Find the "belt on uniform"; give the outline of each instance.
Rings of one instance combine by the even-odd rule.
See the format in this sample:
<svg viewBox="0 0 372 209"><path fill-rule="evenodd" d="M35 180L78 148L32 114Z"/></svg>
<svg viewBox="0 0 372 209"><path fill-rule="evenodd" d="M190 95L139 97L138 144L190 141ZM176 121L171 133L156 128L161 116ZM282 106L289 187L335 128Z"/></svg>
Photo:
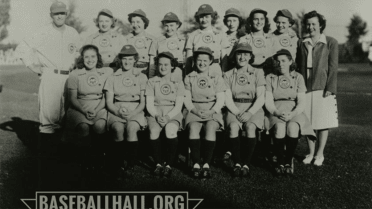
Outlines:
<svg viewBox="0 0 372 209"><path fill-rule="evenodd" d="M71 72L67 70L62 70L54 69L54 73L56 74L60 74L67 75Z"/></svg>
<svg viewBox="0 0 372 209"><path fill-rule="evenodd" d="M274 101L296 101L293 99L274 99Z"/></svg>
<svg viewBox="0 0 372 209"><path fill-rule="evenodd" d="M257 68L263 68L264 64L265 63L260 63L262 64L251 64L252 67Z"/></svg>
<svg viewBox="0 0 372 209"><path fill-rule="evenodd" d="M235 99L234 97L234 102L243 103L252 103L253 101L253 99Z"/></svg>
<svg viewBox="0 0 372 209"><path fill-rule="evenodd" d="M219 63L220 60L219 59L215 59L214 58L213 63Z"/></svg>
<svg viewBox="0 0 372 209"><path fill-rule="evenodd" d="M135 63L134 67L139 68L141 68L148 67L148 63Z"/></svg>
<svg viewBox="0 0 372 209"><path fill-rule="evenodd" d="M183 67L183 63L178 63L178 67L182 69Z"/></svg>
<svg viewBox="0 0 372 209"><path fill-rule="evenodd" d="M216 100L211 100L213 101L191 101L194 103L209 103L216 102Z"/></svg>
<svg viewBox="0 0 372 209"><path fill-rule="evenodd" d="M122 101L115 99L113 100L116 102L125 102L138 103L140 102L140 100L130 101Z"/></svg>

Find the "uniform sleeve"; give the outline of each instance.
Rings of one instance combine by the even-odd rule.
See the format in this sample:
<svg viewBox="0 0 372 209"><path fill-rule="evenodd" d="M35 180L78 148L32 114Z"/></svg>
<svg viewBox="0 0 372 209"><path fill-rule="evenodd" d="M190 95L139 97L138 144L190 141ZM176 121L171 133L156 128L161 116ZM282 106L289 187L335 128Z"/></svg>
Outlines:
<svg viewBox="0 0 372 209"><path fill-rule="evenodd" d="M230 89L231 89L231 87L230 74L226 72L226 73L223 74L223 79L227 88Z"/></svg>
<svg viewBox="0 0 372 209"><path fill-rule="evenodd" d="M71 90L77 90L78 88L78 75L75 73L71 73L68 78L67 83L68 89Z"/></svg>
<svg viewBox="0 0 372 209"><path fill-rule="evenodd" d="M106 91L114 93L113 84L114 80L114 76L109 76L106 81L104 86L103 90Z"/></svg>
<svg viewBox="0 0 372 209"><path fill-rule="evenodd" d="M154 96L154 88L153 81L149 80L147 82L145 94L147 96Z"/></svg>
<svg viewBox="0 0 372 209"><path fill-rule="evenodd" d="M272 92L273 90L271 84L271 79L272 79L270 75L269 75L267 76L266 77L266 91Z"/></svg>
<svg viewBox="0 0 372 209"><path fill-rule="evenodd" d="M187 90L191 91L191 87L190 78L189 76L186 76L184 80L184 84L185 90Z"/></svg>
<svg viewBox="0 0 372 209"><path fill-rule="evenodd" d="M121 51L122 47L128 44L127 40L124 36L120 34L119 37L119 44L120 46L119 47Z"/></svg>
<svg viewBox="0 0 372 209"><path fill-rule="evenodd" d="M193 41L195 37L195 33L190 33L187 38L185 48L187 50L193 50Z"/></svg>
<svg viewBox="0 0 372 209"><path fill-rule="evenodd" d="M227 37L228 36L226 36L222 34L221 33L222 38L221 36L221 48L223 49L231 47L230 43Z"/></svg>
<svg viewBox="0 0 372 209"><path fill-rule="evenodd" d="M218 93L226 91L227 88L225 82L221 76L218 76L217 81L216 89L216 93Z"/></svg>
<svg viewBox="0 0 372 209"><path fill-rule="evenodd" d="M258 69L258 71L256 75L256 85L257 87L261 86L265 86L266 85L266 81L264 75L264 73L262 69Z"/></svg>
<svg viewBox="0 0 372 209"><path fill-rule="evenodd" d="M181 80L178 84L178 87L177 94L175 95L180 96L184 96L185 94L185 87L183 82Z"/></svg>
<svg viewBox="0 0 372 209"><path fill-rule="evenodd" d="M299 93L303 93L307 91L304 80L303 76L300 74L298 74L297 87L297 92Z"/></svg>
<svg viewBox="0 0 372 209"><path fill-rule="evenodd" d="M140 85L140 91L145 91L146 89L146 87L148 79L146 75L145 74L141 74L140 79L140 83L139 81Z"/></svg>
<svg viewBox="0 0 372 209"><path fill-rule="evenodd" d="M337 92L337 80L338 60L338 52L339 54L338 46L338 42L334 39L332 38L327 44L329 45L329 49L328 66L328 76L325 89L327 91L329 91L336 95Z"/></svg>

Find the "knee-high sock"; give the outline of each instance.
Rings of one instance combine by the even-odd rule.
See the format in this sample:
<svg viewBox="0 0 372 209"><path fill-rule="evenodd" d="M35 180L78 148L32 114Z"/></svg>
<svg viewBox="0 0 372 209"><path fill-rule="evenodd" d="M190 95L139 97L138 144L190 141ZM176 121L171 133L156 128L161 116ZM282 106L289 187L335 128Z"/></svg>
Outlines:
<svg viewBox="0 0 372 209"><path fill-rule="evenodd" d="M176 137L174 138L168 138L166 139L167 149L167 157L166 161L167 165L173 166L175 162L177 151L178 142L178 138Z"/></svg>
<svg viewBox="0 0 372 209"><path fill-rule="evenodd" d="M200 139L191 139L189 140L191 153L191 158L194 164L196 163L200 164Z"/></svg>
<svg viewBox="0 0 372 209"><path fill-rule="evenodd" d="M211 141L205 140L205 146L204 159L204 163L206 163L210 164L211 161L213 156L215 146L216 142L215 141Z"/></svg>
<svg viewBox="0 0 372 209"><path fill-rule="evenodd" d="M161 159L162 155L161 150L161 143L160 139L156 139L154 140L150 140L150 144L152 151L155 164L162 164L162 160Z"/></svg>
<svg viewBox="0 0 372 209"><path fill-rule="evenodd" d="M234 137L236 138L231 138L229 139L231 143L231 148L232 156L231 156L234 163L237 164L241 164L241 160L240 145L240 141L239 137Z"/></svg>
<svg viewBox="0 0 372 209"><path fill-rule="evenodd" d="M285 164L287 164L291 165L291 162L295 152L298 142L298 137L296 138L294 138L287 136L286 140L286 144L285 159Z"/></svg>
<svg viewBox="0 0 372 209"><path fill-rule="evenodd" d="M279 138L274 138L274 142L275 152L277 156L279 166L280 165L284 165L285 161L284 163L284 154L285 140L286 142L285 138L277 139Z"/></svg>
<svg viewBox="0 0 372 209"><path fill-rule="evenodd" d="M138 141L134 141L132 142L127 142L127 151L128 165L130 166L134 166L136 164L138 152Z"/></svg>
<svg viewBox="0 0 372 209"><path fill-rule="evenodd" d="M252 138L251 138L246 137L241 140L242 153L244 153L242 158L243 164L248 166L250 164L253 153L254 152L257 140L256 137Z"/></svg>

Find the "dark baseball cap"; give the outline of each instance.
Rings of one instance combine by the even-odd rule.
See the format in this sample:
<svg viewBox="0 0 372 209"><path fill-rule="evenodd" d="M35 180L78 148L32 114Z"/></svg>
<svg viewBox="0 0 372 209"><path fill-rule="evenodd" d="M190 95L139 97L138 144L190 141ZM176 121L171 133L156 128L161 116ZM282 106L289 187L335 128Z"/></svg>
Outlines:
<svg viewBox="0 0 372 209"><path fill-rule="evenodd" d="M276 52L277 53L273 56L275 60L276 59L278 59L276 58L280 55L286 55L292 57L291 53L286 49L280 49L280 50Z"/></svg>
<svg viewBox="0 0 372 209"><path fill-rule="evenodd" d="M113 18L113 14L110 10L106 9L102 9L98 14L98 16L102 14L109 16L109 17Z"/></svg>
<svg viewBox="0 0 372 209"><path fill-rule="evenodd" d="M209 47L203 46L201 47L200 47L195 51L193 53L194 60L199 54L207 54L211 56L213 61L214 59L213 52ZM213 64L213 63L214 62L210 63Z"/></svg>
<svg viewBox="0 0 372 209"><path fill-rule="evenodd" d="M50 12L53 13L67 12L67 8L66 4L62 3L64 2L57 1L53 3L50 8Z"/></svg>
<svg viewBox="0 0 372 209"><path fill-rule="evenodd" d="M177 15L171 12L170 12L166 14L161 22L164 24L166 22L178 22L181 27L182 23L179 19Z"/></svg>
<svg viewBox="0 0 372 209"><path fill-rule="evenodd" d="M119 53L119 55L124 55L122 56L131 55L137 55L138 53L134 47L135 46L129 45L125 45L125 47L124 45Z"/></svg>
<svg viewBox="0 0 372 209"><path fill-rule="evenodd" d="M241 15L239 11L240 10L238 10L234 8L232 8L228 9L225 13L225 16L224 17L232 16L241 17Z"/></svg>
<svg viewBox="0 0 372 209"><path fill-rule="evenodd" d="M241 43L240 42L237 46L237 48L233 51L236 52L240 51L245 52L252 52L252 48L251 45L245 42Z"/></svg>
<svg viewBox="0 0 372 209"><path fill-rule="evenodd" d="M214 12L214 11L211 5L207 4L204 4L200 6L197 12L196 16L198 16L208 14L213 14Z"/></svg>
<svg viewBox="0 0 372 209"><path fill-rule="evenodd" d="M290 23L293 24L294 22L294 20L292 14L288 11L290 10L284 9L280 10L276 13L276 14L274 18L274 22L275 20L278 16L288 17L286 18L288 18Z"/></svg>
<svg viewBox="0 0 372 209"><path fill-rule="evenodd" d="M251 16L256 13L262 13L266 16L267 15L267 11L264 10L259 8L257 8L253 9L250 13L250 17Z"/></svg>

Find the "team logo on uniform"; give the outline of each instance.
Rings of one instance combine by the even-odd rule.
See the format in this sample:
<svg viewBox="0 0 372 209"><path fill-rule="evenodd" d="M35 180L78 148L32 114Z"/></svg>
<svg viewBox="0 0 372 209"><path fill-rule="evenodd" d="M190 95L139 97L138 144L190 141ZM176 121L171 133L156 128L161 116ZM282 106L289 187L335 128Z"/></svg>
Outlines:
<svg viewBox="0 0 372 209"><path fill-rule="evenodd" d="M170 94L171 90L171 86L168 84L163 84L160 89L160 90L163 95L167 95Z"/></svg>
<svg viewBox="0 0 372 209"><path fill-rule="evenodd" d="M205 34L202 38L205 43L211 43L213 40L213 36L210 34Z"/></svg>
<svg viewBox="0 0 372 209"><path fill-rule="evenodd" d="M264 42L265 43L263 38L259 37L260 38L255 38L253 41L254 46L257 48L262 48L264 46Z"/></svg>
<svg viewBox="0 0 372 209"><path fill-rule="evenodd" d="M94 75L92 75L88 77L87 82L89 86L94 86L98 85L99 81L98 76Z"/></svg>
<svg viewBox="0 0 372 209"><path fill-rule="evenodd" d="M106 38L102 38L100 41L100 45L104 47L107 47L110 43L108 39Z"/></svg>
<svg viewBox="0 0 372 209"><path fill-rule="evenodd" d="M290 86L290 80L286 77L281 77L279 81L279 84L281 88L286 89Z"/></svg>
<svg viewBox="0 0 372 209"><path fill-rule="evenodd" d="M76 52L76 48L75 44L71 43L68 45L68 51L72 54L75 50Z"/></svg>
<svg viewBox="0 0 372 209"><path fill-rule="evenodd" d="M286 47L290 45L291 43L290 39L287 37L282 37L279 42L280 42L280 44L284 47Z"/></svg>
<svg viewBox="0 0 372 209"><path fill-rule="evenodd" d="M123 85L127 87L134 85L133 84L133 80L131 78L125 77L127 78L123 78Z"/></svg>
<svg viewBox="0 0 372 209"><path fill-rule="evenodd" d="M240 85L244 85L248 83L248 77L246 75L242 74L240 74L237 79L237 83Z"/></svg>
<svg viewBox="0 0 372 209"><path fill-rule="evenodd" d="M235 37L231 37L229 40L231 46L234 46L237 40Z"/></svg>
<svg viewBox="0 0 372 209"><path fill-rule="evenodd" d="M173 50L177 48L178 46L176 42L172 40L170 41L168 41L167 45L168 49Z"/></svg>
<svg viewBox="0 0 372 209"><path fill-rule="evenodd" d="M198 87L202 89L206 88L208 86L208 82L207 78L201 77L203 78L199 78L197 82Z"/></svg>
<svg viewBox="0 0 372 209"><path fill-rule="evenodd" d="M137 39L135 42L135 44L136 48L141 49L145 47L145 45L146 45L144 40L142 39Z"/></svg>

